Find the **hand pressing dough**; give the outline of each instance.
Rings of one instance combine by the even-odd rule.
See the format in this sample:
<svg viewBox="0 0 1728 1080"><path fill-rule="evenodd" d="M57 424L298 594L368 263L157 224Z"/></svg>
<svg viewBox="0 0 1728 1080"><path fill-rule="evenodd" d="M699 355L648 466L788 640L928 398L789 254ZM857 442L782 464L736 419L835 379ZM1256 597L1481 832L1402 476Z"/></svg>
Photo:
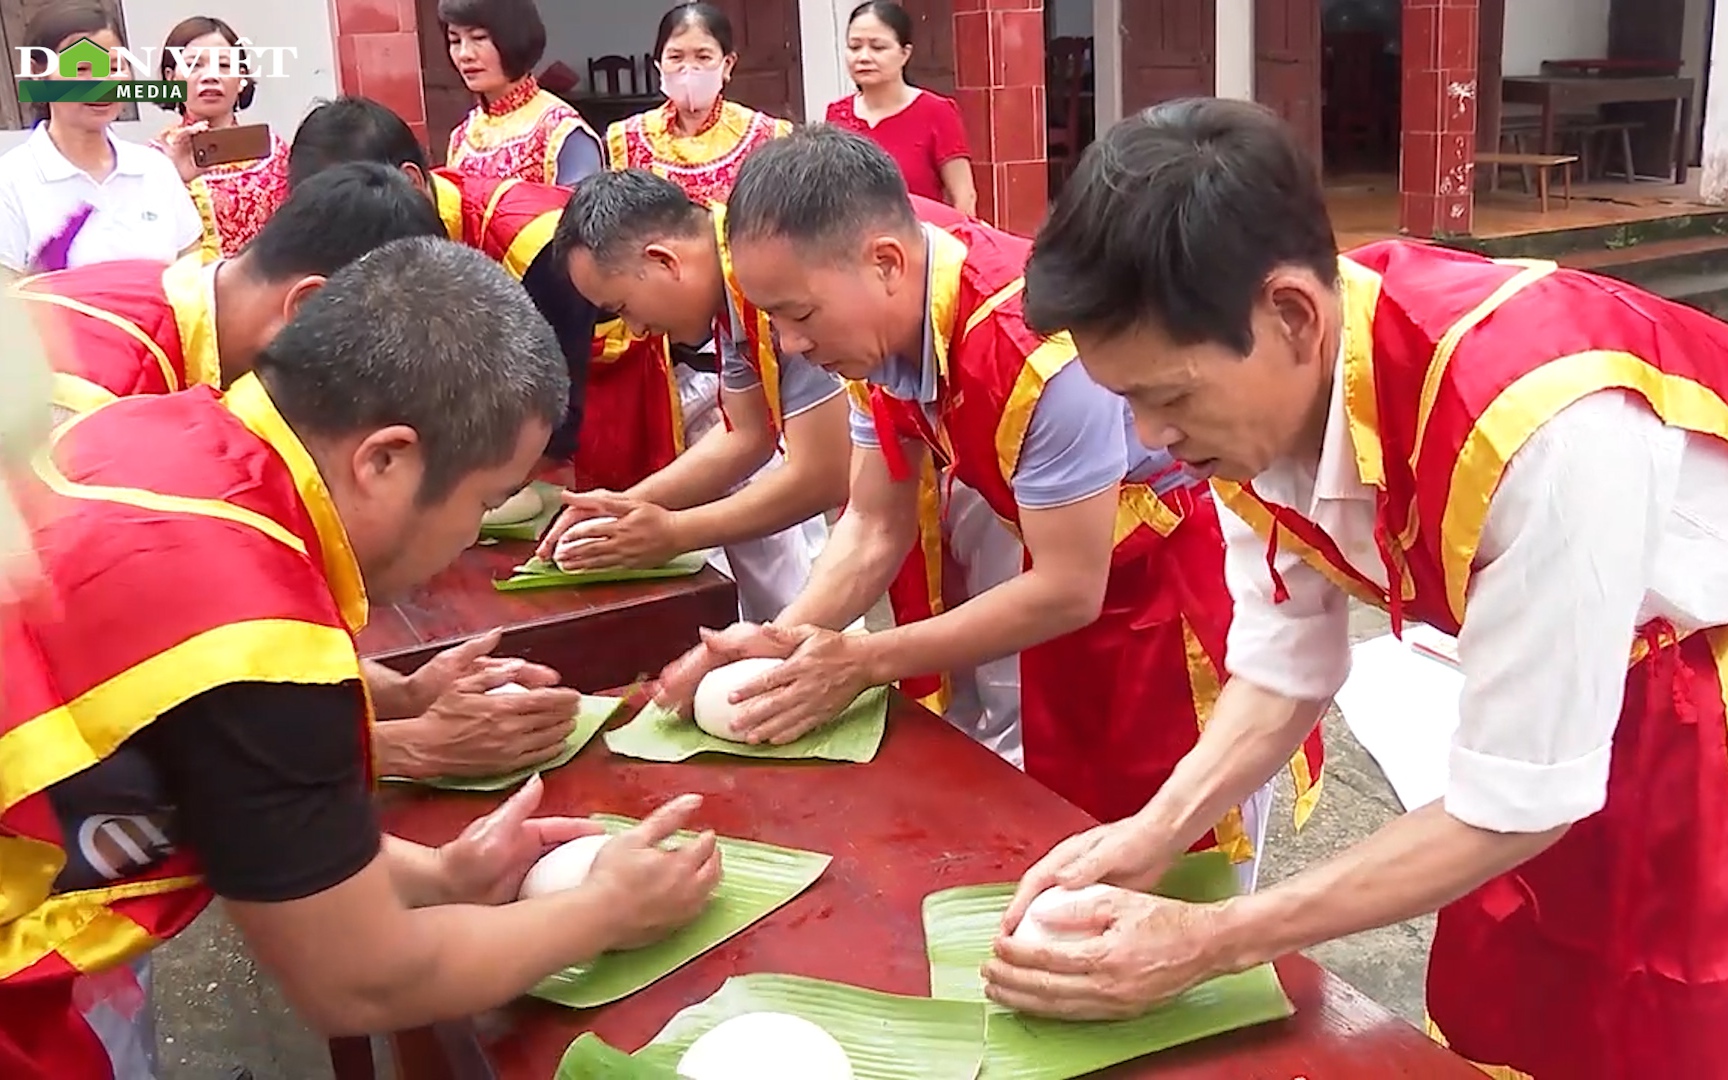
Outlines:
<svg viewBox="0 0 1728 1080"><path fill-rule="evenodd" d="M745 741L735 728L741 705L732 703L729 699L732 692L785 662L777 659L753 658L739 661L714 669L702 678L694 695L693 708L695 722L703 731L716 738L736 742Z"/></svg>
<svg viewBox="0 0 1728 1080"><path fill-rule="evenodd" d="M601 834L580 837L559 846L540 858L528 872L519 891L519 898L525 900L576 888L585 881L599 852L612 837Z"/></svg>
<svg viewBox="0 0 1728 1080"><path fill-rule="evenodd" d="M483 514L482 524L486 526L504 526L520 524L533 520L544 511L544 503L540 491L529 485L511 496L500 506Z"/></svg>
<svg viewBox="0 0 1728 1080"><path fill-rule="evenodd" d="M1035 945L1086 940L1094 935L1089 932L1050 928L1044 920L1053 912L1123 890L1106 884L1095 884L1076 890L1058 886L1047 889L1034 898L1011 938Z"/></svg>
<svg viewBox="0 0 1728 1080"><path fill-rule="evenodd" d="M603 538L594 534L599 527L616 521L616 517L602 516L586 519L571 527L560 539L554 551L553 563L557 562L575 547Z"/></svg>
<svg viewBox="0 0 1728 1080"><path fill-rule="evenodd" d="M489 694L496 695L505 694L519 694L528 692L527 688L513 682L509 682L489 690L484 693Z"/></svg>

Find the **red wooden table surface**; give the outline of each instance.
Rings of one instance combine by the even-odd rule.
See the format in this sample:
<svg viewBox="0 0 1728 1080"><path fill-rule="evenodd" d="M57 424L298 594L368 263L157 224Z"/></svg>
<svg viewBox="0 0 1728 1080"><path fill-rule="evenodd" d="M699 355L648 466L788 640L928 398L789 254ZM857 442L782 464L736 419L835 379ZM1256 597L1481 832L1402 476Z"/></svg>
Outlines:
<svg viewBox="0 0 1728 1080"><path fill-rule="evenodd" d="M497 655L519 657L557 669L568 685L590 692L635 681L639 676L653 674L697 642L696 627L725 627L737 619L736 586L711 566L690 577L502 593L493 588L491 581L504 578L532 553L532 545L521 541L467 549L452 566L394 605L375 605L359 641L362 654L403 671L411 670L445 647L498 626L507 630Z"/></svg>
<svg viewBox="0 0 1728 1080"><path fill-rule="evenodd" d="M677 1010L710 996L729 975L757 972L797 974L915 996L930 991L920 905L926 894L949 887L1012 880L1056 841L1091 824L1091 818L898 694L880 755L870 765L768 764L712 757L672 766L613 757L599 740L567 767L548 774L544 809L551 813L612 812L639 817L669 797L688 790L707 796L701 823L723 834L830 853L835 861L809 891L741 935L631 997L597 1010L579 1012L528 1000L468 1023L397 1037L398 1075L404 1080L474 1076L513 1080L548 1080L568 1043L590 1029L616 1047L633 1051L650 1040ZM1116 1078L1372 1080L1482 1080L1479 1072L1309 960L1291 955L1277 966L1297 1010L1291 1019L1205 1041L1098 1074ZM419 793L391 797L383 812L388 829L422 843L444 843L498 798Z"/></svg>

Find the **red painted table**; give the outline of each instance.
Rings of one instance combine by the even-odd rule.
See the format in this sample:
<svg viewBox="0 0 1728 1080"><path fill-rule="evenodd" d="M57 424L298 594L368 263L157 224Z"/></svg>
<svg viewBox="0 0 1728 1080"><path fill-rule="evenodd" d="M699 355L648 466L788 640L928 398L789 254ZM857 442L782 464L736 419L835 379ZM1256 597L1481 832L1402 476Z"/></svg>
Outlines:
<svg viewBox="0 0 1728 1080"><path fill-rule="evenodd" d="M532 545L519 541L467 549L452 566L394 605L376 605L359 640L362 655L408 672L445 647L498 626L506 631L497 655L523 658L558 670L568 685L590 692L633 682L641 676L657 674L664 665L697 643L697 627L721 628L737 620L736 586L711 566L690 577L505 593L493 589L492 580L504 578L532 553Z"/></svg>
<svg viewBox="0 0 1728 1080"><path fill-rule="evenodd" d="M835 861L809 891L733 940L624 1001L583 1013L528 1000L468 1023L400 1035L394 1041L401 1080L483 1077L501 1080L548 1080L568 1043L590 1029L620 1049L635 1050L648 1041L677 1010L710 996L729 975L758 972L805 975L904 994L926 995L930 987L919 905L927 893L954 886L1012 880L1056 841L1093 823L1090 818L920 707L896 695L888 735L876 760L865 766L749 763L712 758L681 765L648 764L611 756L599 740L570 765L548 775L544 807L551 813L613 812L638 817L678 792L694 791L707 796L701 824L728 835L830 853ZM1298 1012L1291 1019L1195 1044L1099 1074L1119 1078L1374 1080L1482 1080L1479 1072L1309 960L1291 955L1277 966ZM388 829L422 843L442 843L499 800L493 797L419 793L391 797L383 812Z"/></svg>

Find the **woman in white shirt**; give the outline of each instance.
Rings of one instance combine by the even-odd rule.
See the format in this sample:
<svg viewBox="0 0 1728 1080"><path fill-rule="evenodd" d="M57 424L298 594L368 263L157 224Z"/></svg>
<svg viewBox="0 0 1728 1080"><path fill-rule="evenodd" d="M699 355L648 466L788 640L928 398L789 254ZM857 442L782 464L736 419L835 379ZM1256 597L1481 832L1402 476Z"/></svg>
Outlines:
<svg viewBox="0 0 1728 1080"><path fill-rule="evenodd" d="M167 262L197 247L203 229L196 208L171 162L148 148L115 139L109 130L122 108L118 103L96 104L58 102L35 106L41 119L26 141L0 157L0 266L14 273L30 273L119 259L146 259ZM27 45L57 52L86 37L112 50L121 44L112 20L99 4L82 0L52 4L38 12L27 27ZM124 76L125 64L116 56L114 75ZM32 74L51 79L59 79L58 71Z"/></svg>

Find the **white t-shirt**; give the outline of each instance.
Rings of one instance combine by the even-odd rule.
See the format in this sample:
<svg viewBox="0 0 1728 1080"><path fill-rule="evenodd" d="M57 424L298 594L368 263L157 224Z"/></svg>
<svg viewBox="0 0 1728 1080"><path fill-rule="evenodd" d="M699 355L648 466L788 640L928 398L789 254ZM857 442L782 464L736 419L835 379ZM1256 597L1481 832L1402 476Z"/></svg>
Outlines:
<svg viewBox="0 0 1728 1080"><path fill-rule="evenodd" d="M52 143L45 124L39 124L25 142L0 156L0 265L19 273L30 272L35 255L87 205L95 208L69 248L69 267L122 259L147 259L168 262L200 239L203 225L193 202L170 159L153 149L109 137L115 156L115 169L100 183L71 163Z"/></svg>

